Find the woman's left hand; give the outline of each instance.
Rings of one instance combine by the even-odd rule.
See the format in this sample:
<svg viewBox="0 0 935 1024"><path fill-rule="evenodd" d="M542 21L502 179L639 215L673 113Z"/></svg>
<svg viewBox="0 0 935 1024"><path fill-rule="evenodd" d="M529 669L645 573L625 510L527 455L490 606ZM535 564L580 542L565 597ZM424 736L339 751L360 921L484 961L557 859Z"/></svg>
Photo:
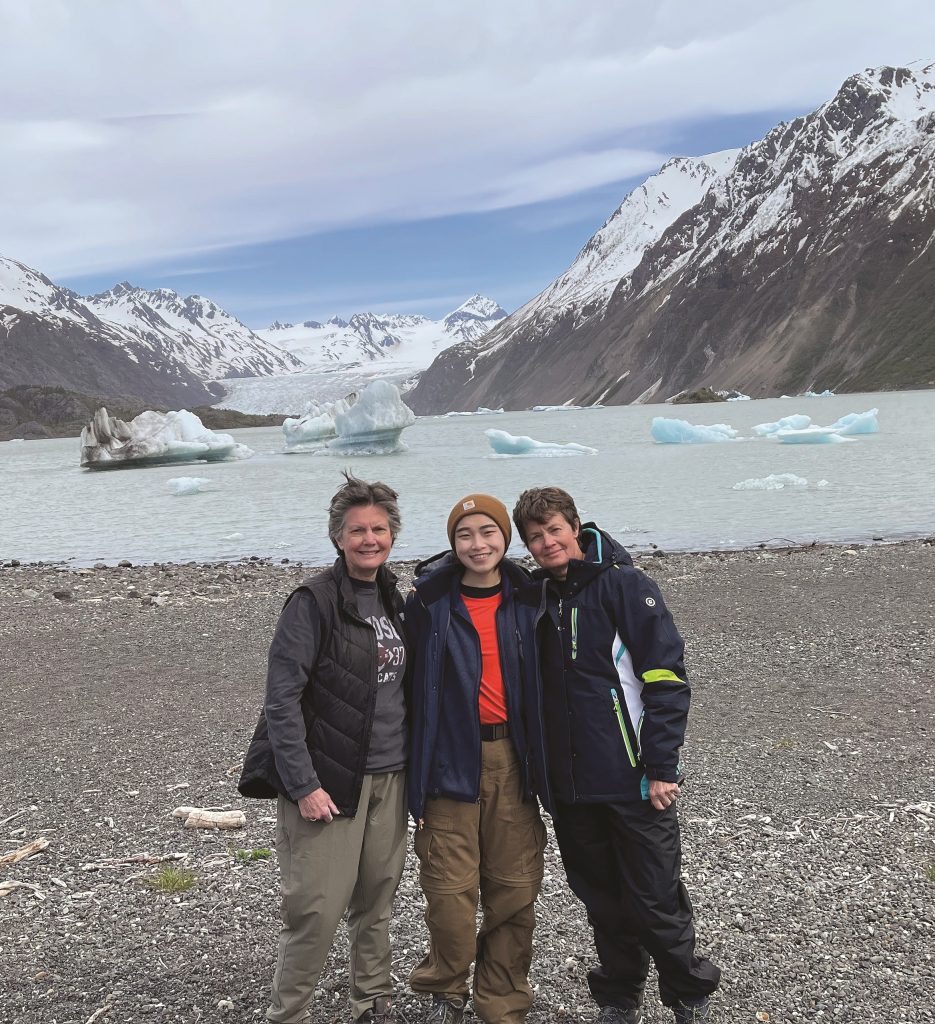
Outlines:
<svg viewBox="0 0 935 1024"><path fill-rule="evenodd" d="M681 794L679 784L657 780L650 780L649 787L649 800L656 809L661 811L676 803Z"/></svg>

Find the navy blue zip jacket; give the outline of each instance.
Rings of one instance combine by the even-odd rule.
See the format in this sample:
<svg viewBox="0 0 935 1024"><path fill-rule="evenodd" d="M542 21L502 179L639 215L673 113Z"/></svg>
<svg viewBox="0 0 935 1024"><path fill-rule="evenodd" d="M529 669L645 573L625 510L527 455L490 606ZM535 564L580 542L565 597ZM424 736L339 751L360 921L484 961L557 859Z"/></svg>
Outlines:
<svg viewBox="0 0 935 1024"><path fill-rule="evenodd" d="M627 550L591 522L582 528L581 541L586 557L570 561L565 581L551 580L544 571L536 571L535 578L546 581L544 615L540 608L537 637L540 651L541 678L537 694L527 694L527 725L530 763L535 788L546 809L552 812L554 803L603 802L648 799L648 780L679 781L682 777L680 758L691 697L683 662L684 644L656 584L633 565Z"/></svg>
<svg viewBox="0 0 935 1024"><path fill-rule="evenodd" d="M480 797L481 746L478 698L482 668L480 642L460 593L463 568L451 551L421 562L405 606L405 624L412 667L412 726L408 789L409 809L416 823L423 818L427 797L444 797L472 803ZM534 622L541 585L532 584L527 572L506 558L501 564L503 599L495 617L511 738L523 771L523 790L532 798L525 771L526 751L522 709L523 666L527 664L535 673ZM537 596L520 605L517 599L524 588ZM533 690L534 681L524 687Z"/></svg>

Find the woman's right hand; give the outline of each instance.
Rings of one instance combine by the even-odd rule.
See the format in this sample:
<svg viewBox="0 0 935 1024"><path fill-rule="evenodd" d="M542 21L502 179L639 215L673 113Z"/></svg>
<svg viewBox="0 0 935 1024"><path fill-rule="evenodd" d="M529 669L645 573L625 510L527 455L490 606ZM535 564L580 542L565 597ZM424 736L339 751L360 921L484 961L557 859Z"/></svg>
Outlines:
<svg viewBox="0 0 935 1024"><path fill-rule="evenodd" d="M319 788L299 799L298 804L301 815L304 819L312 822L321 821L326 823L331 822L333 817L341 814L329 795L323 788Z"/></svg>

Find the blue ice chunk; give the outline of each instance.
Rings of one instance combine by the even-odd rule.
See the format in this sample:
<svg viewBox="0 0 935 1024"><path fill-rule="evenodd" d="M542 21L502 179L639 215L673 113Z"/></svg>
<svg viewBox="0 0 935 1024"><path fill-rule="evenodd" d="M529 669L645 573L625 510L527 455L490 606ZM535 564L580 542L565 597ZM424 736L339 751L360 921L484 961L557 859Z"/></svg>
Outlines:
<svg viewBox="0 0 935 1024"><path fill-rule="evenodd" d="M597 454L597 449L574 443L541 442L525 435L514 436L505 431L490 428L484 432L496 457L523 456L554 457Z"/></svg>
<svg viewBox="0 0 935 1024"><path fill-rule="evenodd" d="M811 426L800 430L782 430L773 435L781 444L830 444L844 442L850 440L831 427Z"/></svg>
<svg viewBox="0 0 935 1024"><path fill-rule="evenodd" d="M781 430L798 430L810 427L811 419L808 415L800 414L794 414L781 418L774 422L767 422L756 425L751 429L759 436L773 436Z"/></svg>
<svg viewBox="0 0 935 1024"><path fill-rule="evenodd" d="M878 413L877 407L865 412L847 414L832 424L830 429L834 429L840 434L848 436L879 433L879 426L877 417Z"/></svg>
<svg viewBox="0 0 935 1024"><path fill-rule="evenodd" d="M738 432L727 424L695 425L683 420L655 416L651 425L651 435L658 443L675 444L695 444L728 441L736 439Z"/></svg>

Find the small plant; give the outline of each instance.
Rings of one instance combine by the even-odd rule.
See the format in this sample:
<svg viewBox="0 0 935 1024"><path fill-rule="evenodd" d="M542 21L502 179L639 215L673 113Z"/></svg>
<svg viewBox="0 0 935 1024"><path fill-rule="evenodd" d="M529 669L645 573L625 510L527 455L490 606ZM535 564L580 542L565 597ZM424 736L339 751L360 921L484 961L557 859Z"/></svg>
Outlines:
<svg viewBox="0 0 935 1024"><path fill-rule="evenodd" d="M929 881L935 883L935 862L923 866L923 876Z"/></svg>
<svg viewBox="0 0 935 1024"><path fill-rule="evenodd" d="M235 849L234 852L235 859L244 863L269 859L272 855L271 849L267 848L257 848L255 849Z"/></svg>
<svg viewBox="0 0 935 1024"><path fill-rule="evenodd" d="M794 748L794 742L787 737L783 736L774 742L774 748L778 750L790 750Z"/></svg>
<svg viewBox="0 0 935 1024"><path fill-rule="evenodd" d="M196 879L194 872L171 865L167 865L159 870L156 874L145 880L145 884L155 891L172 894L188 891L194 886Z"/></svg>

